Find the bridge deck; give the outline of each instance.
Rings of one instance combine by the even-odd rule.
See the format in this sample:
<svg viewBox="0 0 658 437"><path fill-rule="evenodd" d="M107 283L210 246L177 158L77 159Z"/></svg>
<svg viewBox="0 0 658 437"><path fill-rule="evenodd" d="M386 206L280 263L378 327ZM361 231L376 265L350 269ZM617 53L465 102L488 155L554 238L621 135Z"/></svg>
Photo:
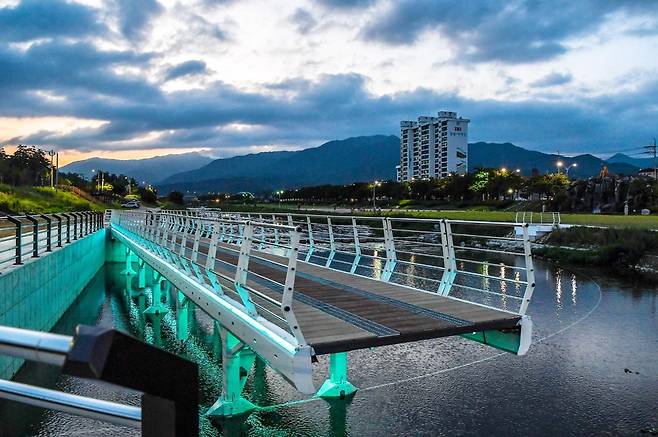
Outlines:
<svg viewBox="0 0 658 437"><path fill-rule="evenodd" d="M297 265L294 298L294 311L305 339L317 355L468 333L479 331L516 329L521 316L510 313L377 280L330 269L310 263L300 261ZM258 251L252 251L249 266L249 277L247 285L272 298L280 300L285 279L287 258ZM216 258L216 271L231 277L235 274L239 247L219 242ZM252 295L254 302L275 312L280 311L265 299ZM208 242L204 240L199 247L199 263L205 264ZM232 287L226 286L225 292L240 301ZM189 240L186 245L191 248Z"/></svg>

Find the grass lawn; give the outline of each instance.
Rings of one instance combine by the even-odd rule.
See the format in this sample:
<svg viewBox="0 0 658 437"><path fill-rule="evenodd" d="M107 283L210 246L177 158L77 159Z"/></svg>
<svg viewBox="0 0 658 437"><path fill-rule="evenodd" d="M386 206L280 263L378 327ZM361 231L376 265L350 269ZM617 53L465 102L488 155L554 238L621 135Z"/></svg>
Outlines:
<svg viewBox="0 0 658 437"><path fill-rule="evenodd" d="M16 187L0 184L0 211L7 212L15 214L27 212L32 213L49 213L93 210L102 211L107 207L103 204L90 202L73 193L44 187Z"/></svg>

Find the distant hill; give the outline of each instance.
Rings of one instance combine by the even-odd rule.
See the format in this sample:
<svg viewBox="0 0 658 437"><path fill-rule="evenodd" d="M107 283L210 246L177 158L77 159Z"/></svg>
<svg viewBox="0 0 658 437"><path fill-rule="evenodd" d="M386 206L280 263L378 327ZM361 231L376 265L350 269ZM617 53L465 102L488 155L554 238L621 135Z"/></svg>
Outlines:
<svg viewBox="0 0 658 437"><path fill-rule="evenodd" d="M569 175L576 177L588 177L597 175L601 170L603 165L607 165L610 172L617 174L631 175L637 173L639 167L623 162L614 162L606 161L589 154L566 157L529 150L516 146L510 143L491 143L480 142L469 144L469 169L474 169L480 167L506 167L510 169L521 169L523 175L530 175L533 168L538 169L539 173L551 172L556 170L556 164L558 160L564 162L565 166L571 166L574 162L578 165L570 168Z"/></svg>
<svg viewBox="0 0 658 437"><path fill-rule="evenodd" d="M174 190L203 192L210 191L232 192L237 191L263 192L309 185L330 184L342 184L379 179L395 179L395 166L399 160L399 137L376 135L375 136L357 137L327 142L318 147L306 149L300 151L266 152L216 160L205 166L196 170L176 174L164 180L158 185L162 193Z"/></svg>
<svg viewBox="0 0 658 437"><path fill-rule="evenodd" d="M614 163L622 163L629 164L642 169L645 168L654 168L654 158L634 158L627 155L620 153L618 153L607 159L607 162Z"/></svg>
<svg viewBox="0 0 658 437"><path fill-rule="evenodd" d="M327 142L318 147L296 151L266 152L215 160L198 169L175 174L163 180L158 186L162 194L175 190L186 192L229 192L248 191L260 193L311 185L332 184L343 184L381 179L386 180L395 178L395 167L399 162L399 137L375 135ZM590 177L599 173L603 165L607 165L610 172L618 174L636 174L639 167L623 162L608 162L589 154L572 157L566 157L529 150L507 143L495 143L478 142L469 145L469 168L473 170L479 167L506 167L512 170L520 168L524 175L530 175L534 167L542 173L555 171L558 158L568 166L577 162L577 167L570 167L569 174L578 177Z"/></svg>
<svg viewBox="0 0 658 437"><path fill-rule="evenodd" d="M213 159L196 152L189 153L164 155L145 159L125 160L98 158L92 158L71 163L61 168L61 172L74 173L78 173L88 178L92 178L94 169L117 174L124 174L134 178L140 182L145 181L152 184L157 184L165 178L175 173L199 168L213 161Z"/></svg>

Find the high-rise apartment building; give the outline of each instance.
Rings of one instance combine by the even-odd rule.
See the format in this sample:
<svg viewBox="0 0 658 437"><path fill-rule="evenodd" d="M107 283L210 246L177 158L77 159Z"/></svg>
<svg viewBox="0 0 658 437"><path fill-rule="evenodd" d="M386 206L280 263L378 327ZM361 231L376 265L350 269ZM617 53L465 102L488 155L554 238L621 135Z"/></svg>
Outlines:
<svg viewBox="0 0 658 437"><path fill-rule="evenodd" d="M420 116L417 121L402 121L400 125L401 129L400 164L397 168L397 181L409 181L419 179L441 178L447 176L451 173L465 174L468 170L467 156L468 132L468 124L470 120L458 117L456 112L438 111L438 117Z"/></svg>

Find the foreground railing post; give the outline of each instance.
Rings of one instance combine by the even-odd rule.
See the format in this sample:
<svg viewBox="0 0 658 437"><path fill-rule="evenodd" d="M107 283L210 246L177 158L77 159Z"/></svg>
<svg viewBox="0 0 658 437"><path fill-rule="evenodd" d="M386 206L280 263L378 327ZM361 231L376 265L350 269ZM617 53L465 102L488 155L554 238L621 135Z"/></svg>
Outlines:
<svg viewBox="0 0 658 437"><path fill-rule="evenodd" d="M44 214L42 214L39 216L45 220L47 225L46 234L46 252L52 252L52 229L51 231L52 223L52 219L48 216Z"/></svg>
<svg viewBox="0 0 658 437"><path fill-rule="evenodd" d="M15 225L15 247L15 265L22 265L22 223L20 220L13 217L7 214L6 219Z"/></svg>

